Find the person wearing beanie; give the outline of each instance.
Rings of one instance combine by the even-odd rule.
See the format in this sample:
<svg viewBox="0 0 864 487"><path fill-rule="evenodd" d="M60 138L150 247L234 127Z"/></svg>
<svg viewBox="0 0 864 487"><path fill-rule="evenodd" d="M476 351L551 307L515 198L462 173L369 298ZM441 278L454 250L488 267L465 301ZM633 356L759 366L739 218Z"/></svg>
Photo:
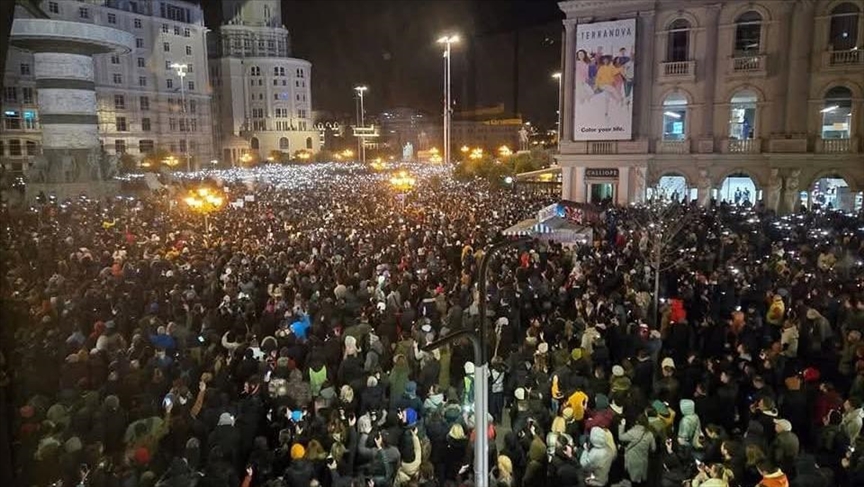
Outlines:
<svg viewBox="0 0 864 487"><path fill-rule="evenodd" d="M800 452L800 444L797 435L793 432L791 423L785 419L774 419L776 436L770 446L770 458L785 471L793 471L796 460Z"/></svg>
<svg viewBox="0 0 864 487"><path fill-rule="evenodd" d="M620 365L616 365L612 367L612 377L610 381L610 390L614 393L618 392L621 393L625 393L630 390L632 384L630 379L626 374L624 368Z"/></svg>
<svg viewBox="0 0 864 487"><path fill-rule="evenodd" d="M284 478L289 486L309 486L315 475L315 471L313 463L307 458L307 450L302 444L296 443L291 446L290 451L291 463L284 473Z"/></svg>
<svg viewBox="0 0 864 487"><path fill-rule="evenodd" d="M474 386L475 376L474 378L475 366L471 361L465 363L464 367L465 375L463 378L463 382L460 395L463 407L472 406L474 402Z"/></svg>
<svg viewBox="0 0 864 487"><path fill-rule="evenodd" d="M607 429L611 428L614 417L616 413L610 407L609 400L607 396L603 394L596 394L594 401L594 408L587 413L584 427L585 431L590 431L590 429L596 426L602 427Z"/></svg>
<svg viewBox="0 0 864 487"><path fill-rule="evenodd" d="M207 444L211 448L218 447L224 459L233 465L239 461L239 452L241 441L241 436L239 430L234 426L235 422L234 418L230 413L224 412L219 417L217 427L210 433Z"/></svg>

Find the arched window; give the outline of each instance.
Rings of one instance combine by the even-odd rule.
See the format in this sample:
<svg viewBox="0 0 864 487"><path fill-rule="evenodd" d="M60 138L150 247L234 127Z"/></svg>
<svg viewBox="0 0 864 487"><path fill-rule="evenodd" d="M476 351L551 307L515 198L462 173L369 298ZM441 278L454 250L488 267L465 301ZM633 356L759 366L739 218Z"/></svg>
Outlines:
<svg viewBox="0 0 864 487"><path fill-rule="evenodd" d="M285 137L283 137L279 139L279 149L283 151L288 151L290 146L289 139Z"/></svg>
<svg viewBox="0 0 864 487"><path fill-rule="evenodd" d="M250 145L251 149L256 150L260 149L259 144L260 146L259 141L257 137L253 137L250 141Z"/></svg>
<svg viewBox="0 0 864 487"><path fill-rule="evenodd" d="M729 125L729 138L739 140L755 138L756 119L756 107L758 99L757 95L753 91L747 90L742 90L737 92L732 96L731 103Z"/></svg>
<svg viewBox="0 0 864 487"><path fill-rule="evenodd" d="M858 26L860 13L860 9L853 3L845 2L838 5L832 10L831 15L829 37L829 48L834 51L842 51L854 49L858 47Z"/></svg>
<svg viewBox="0 0 864 487"><path fill-rule="evenodd" d="M687 119L686 115L687 109L687 99L681 93L672 93L667 96L663 102L663 140L674 141L684 140L686 137L686 125Z"/></svg>
<svg viewBox="0 0 864 487"><path fill-rule="evenodd" d="M677 19L669 25L667 41L667 62L678 62L687 61L689 57L689 33L691 26L689 22L685 19Z"/></svg>
<svg viewBox="0 0 864 487"><path fill-rule="evenodd" d="M823 106L821 110L822 118L821 139L849 139L851 135L852 95L851 91L847 88L843 86L838 86L831 89L826 93Z"/></svg>
<svg viewBox="0 0 864 487"><path fill-rule="evenodd" d="M311 137L307 137L306 140L306 149L310 149L309 150L313 149L313 142Z"/></svg>
<svg viewBox="0 0 864 487"><path fill-rule="evenodd" d="M761 37L761 29L762 17L757 11L747 11L741 15L736 19L735 48L734 52L736 56L744 56L756 54L760 51Z"/></svg>

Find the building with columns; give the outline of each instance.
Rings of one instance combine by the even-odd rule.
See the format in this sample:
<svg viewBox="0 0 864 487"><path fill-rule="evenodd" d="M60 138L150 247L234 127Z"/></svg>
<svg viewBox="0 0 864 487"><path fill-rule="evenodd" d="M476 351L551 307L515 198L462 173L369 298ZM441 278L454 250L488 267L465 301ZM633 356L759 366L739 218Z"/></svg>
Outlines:
<svg viewBox="0 0 864 487"><path fill-rule="evenodd" d="M106 153L112 155L130 154L139 162L148 154L160 149L172 152L181 160L188 153L193 165L212 159L212 141L209 80L207 75L206 30L200 5L184 0L44 0L40 6L51 20L68 22L68 37L74 40L76 26L82 35L105 27L118 36L131 39L131 50L111 52L107 50L94 52L88 88L95 91L95 104L99 143ZM46 89L36 66L40 61L38 51L27 45L16 46L13 42L7 58L2 105L4 116L0 137L0 161L5 169L14 172L24 171L34 159L54 142L45 139L45 129L53 117L45 111L46 107L71 104L76 99L54 89ZM181 79L171 64L186 64L186 75ZM74 89L77 85L61 82L56 88ZM19 6L15 18L28 16Z"/></svg>
<svg viewBox="0 0 864 487"><path fill-rule="evenodd" d="M217 121L214 133L223 164L238 165L247 154L263 160L273 151L293 154L300 150L315 152L320 148L320 135L313 123L311 85L311 62L291 57L290 32L282 25L281 0L222 0L223 21L219 29L211 34L210 41L211 51L210 74L214 90L213 107Z"/></svg>
<svg viewBox="0 0 864 487"><path fill-rule="evenodd" d="M849 210L861 208L864 172L864 0L614 0L570 0L558 4L566 15L562 61L562 134L558 161L562 172L562 198L580 202L595 202L606 199L624 205L657 195L709 203L713 200L742 203L760 201L781 212L816 204Z"/></svg>

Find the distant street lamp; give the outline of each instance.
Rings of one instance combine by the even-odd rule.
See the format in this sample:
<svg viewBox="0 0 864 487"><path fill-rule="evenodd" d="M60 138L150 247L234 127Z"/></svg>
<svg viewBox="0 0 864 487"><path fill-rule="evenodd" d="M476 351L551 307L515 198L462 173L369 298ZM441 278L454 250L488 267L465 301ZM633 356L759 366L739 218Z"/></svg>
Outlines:
<svg viewBox="0 0 864 487"><path fill-rule="evenodd" d="M512 151L508 146L504 145L500 147L498 151L500 156L504 157L508 157L512 155Z"/></svg>
<svg viewBox="0 0 864 487"><path fill-rule="evenodd" d="M451 45L459 41L458 35L446 35L438 38L437 43L445 45L444 58L444 122L444 132L443 136L444 140L444 155L443 159L446 164L451 162L450 152L451 120L452 109L451 104L451 88L450 84L451 70Z"/></svg>
<svg viewBox="0 0 864 487"><path fill-rule="evenodd" d="M558 86L558 94L557 98L558 102L558 107L556 111L557 115L556 134L556 139L557 149L560 154L561 127L561 113L562 103L561 99L562 89L562 72L557 72L552 74L552 78L557 80Z"/></svg>
<svg viewBox="0 0 864 487"><path fill-rule="evenodd" d="M182 130L188 131L189 127L189 122L186 117L185 81L185 77L188 72L188 65L186 64L174 63L169 66L175 70L180 80L181 106L181 111L183 115L183 122L181 125ZM185 152L187 167L187 172L191 172L191 158L188 149L188 141L185 145L186 149Z"/></svg>
<svg viewBox="0 0 864 487"><path fill-rule="evenodd" d="M365 127L364 100L364 92L368 90L368 86L357 86L353 88L357 94L359 99L358 126L362 128ZM365 140L362 134L358 138L358 151L361 162L365 162Z"/></svg>
<svg viewBox="0 0 864 487"><path fill-rule="evenodd" d="M209 231L209 214L218 211L224 205L225 201L223 196L205 187L190 191L187 197L183 200L191 211L201 213L204 217L205 231Z"/></svg>

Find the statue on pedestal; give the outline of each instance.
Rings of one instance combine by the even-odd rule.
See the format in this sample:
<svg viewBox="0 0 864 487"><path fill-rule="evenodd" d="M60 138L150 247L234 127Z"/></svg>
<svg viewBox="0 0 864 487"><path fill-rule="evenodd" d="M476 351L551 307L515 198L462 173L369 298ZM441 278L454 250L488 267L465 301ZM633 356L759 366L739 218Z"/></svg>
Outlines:
<svg viewBox="0 0 864 487"><path fill-rule="evenodd" d="M633 172L634 176L633 194L635 202L640 203L645 200L646 184L646 178L647 168L641 167L635 167Z"/></svg>
<svg viewBox="0 0 864 487"><path fill-rule="evenodd" d="M55 178L53 182L64 182L69 183L77 181L80 171L77 162L70 151L66 150L60 158L60 165L61 177Z"/></svg>
<svg viewBox="0 0 864 487"><path fill-rule="evenodd" d="M519 133L519 141L520 151L529 150L529 132L524 126L520 128Z"/></svg>
<svg viewBox="0 0 864 487"><path fill-rule="evenodd" d="M697 187L698 189L698 194L697 196L700 206L706 207L710 206L711 200L711 195L712 183L707 170L700 170L700 175Z"/></svg>
<svg viewBox="0 0 864 487"><path fill-rule="evenodd" d="M36 183L43 183L47 182L49 175L49 170L50 168L48 159L43 155L37 155L34 159L27 171L26 177L29 182Z"/></svg>
<svg viewBox="0 0 864 487"><path fill-rule="evenodd" d="M409 162L413 161L413 156L414 150L412 142L407 142L403 148L402 155L402 162Z"/></svg>
<svg viewBox="0 0 864 487"><path fill-rule="evenodd" d="M94 148L87 154L86 165L86 171L80 171L79 178L82 182L93 181L102 181L102 172L101 167L103 159L103 155L100 149Z"/></svg>
<svg viewBox="0 0 864 487"><path fill-rule="evenodd" d="M799 185L800 175L800 170L795 169L790 172L786 179L784 195L784 201L787 212L792 213L796 212L800 203Z"/></svg>
<svg viewBox="0 0 864 487"><path fill-rule="evenodd" d="M101 168L101 172L103 180L107 181L111 180L118 174L118 170L120 162L120 156L116 154L107 156L103 156L102 161Z"/></svg>
<svg viewBox="0 0 864 487"><path fill-rule="evenodd" d="M782 179L777 168L771 169L765 194L764 200L766 208L776 211L779 210L780 199L782 191Z"/></svg>

